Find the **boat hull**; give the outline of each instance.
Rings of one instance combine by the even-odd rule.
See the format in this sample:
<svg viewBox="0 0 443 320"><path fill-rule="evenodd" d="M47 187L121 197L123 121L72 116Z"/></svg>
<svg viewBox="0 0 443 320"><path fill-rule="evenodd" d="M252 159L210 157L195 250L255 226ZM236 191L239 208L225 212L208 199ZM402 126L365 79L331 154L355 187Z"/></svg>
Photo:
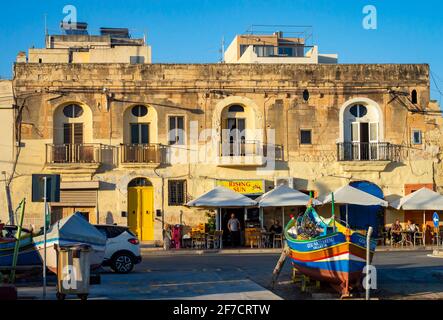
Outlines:
<svg viewBox="0 0 443 320"><path fill-rule="evenodd" d="M362 273L366 263L366 240L364 236L357 233L347 237L342 233L335 233L327 236L304 241L302 240L288 239L287 241L290 251L289 255L294 266L298 271L314 279L327 282L334 286L343 295L349 294L350 288L361 286ZM371 240L370 260L372 261L376 243Z"/></svg>
<svg viewBox="0 0 443 320"><path fill-rule="evenodd" d="M32 240L29 236L29 238L21 239L19 251L17 259L17 266L28 266L41 265L42 263L41 259L32 242ZM13 258L16 240L4 240L0 242L0 267L12 267Z"/></svg>
<svg viewBox="0 0 443 320"><path fill-rule="evenodd" d="M46 254L46 264L48 269L53 273L57 274L57 253L56 246L64 246L76 244L80 243L77 241L72 241L60 239L52 239L47 239ZM91 269L95 269L101 266L104 258L105 250L105 246L92 243L83 242L82 244L85 244L91 246L92 250L90 258ZM43 259L44 255L44 243L42 239L38 238L39 239L35 239L35 247L41 259Z"/></svg>

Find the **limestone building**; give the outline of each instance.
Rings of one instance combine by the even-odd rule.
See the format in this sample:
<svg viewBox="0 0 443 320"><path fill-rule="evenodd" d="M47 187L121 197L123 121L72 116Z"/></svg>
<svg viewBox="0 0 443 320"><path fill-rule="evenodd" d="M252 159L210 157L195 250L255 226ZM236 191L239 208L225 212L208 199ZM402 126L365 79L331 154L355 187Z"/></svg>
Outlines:
<svg viewBox="0 0 443 320"><path fill-rule="evenodd" d="M252 197L260 195L281 182L301 190L324 194L349 183L387 197L402 196L424 185L443 192L442 159L442 119L438 105L430 100L429 65L415 64L395 65L296 63L214 64L131 64L129 52L125 63L81 63L77 60L49 61L36 61L30 51L28 63L22 60L14 65L14 86L18 109L22 116L18 121L20 154L11 188L13 203L30 196L31 173L56 173L62 176L61 202L51 204L52 221L76 211L82 212L91 222L128 224L135 229L143 240L160 240L163 223L182 223L193 226L207 220L207 210L188 208L183 204L218 185L225 185ZM262 218L254 208L246 212L235 210L244 225L253 226L261 219L265 225L280 214L278 210L266 210ZM361 225L389 223L397 217L404 219L403 213L388 209L355 222ZM28 203L26 223L42 224L42 204ZM325 214L331 208L325 207L320 209ZM286 211L288 215L296 212L292 209ZM233 210L224 210L224 217Z"/></svg>
<svg viewBox="0 0 443 320"><path fill-rule="evenodd" d="M0 146L0 208L2 215L0 219L4 223L10 221L13 209L10 197L9 187L12 182L12 172L16 153L14 117L15 115L15 107L12 84L12 81L8 80L0 80L0 135L1 139Z"/></svg>

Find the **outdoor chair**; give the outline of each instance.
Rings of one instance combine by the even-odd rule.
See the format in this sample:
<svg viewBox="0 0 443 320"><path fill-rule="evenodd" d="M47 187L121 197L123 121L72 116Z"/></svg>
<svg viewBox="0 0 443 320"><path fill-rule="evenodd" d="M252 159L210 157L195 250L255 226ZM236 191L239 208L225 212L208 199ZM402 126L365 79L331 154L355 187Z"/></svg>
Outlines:
<svg viewBox="0 0 443 320"><path fill-rule="evenodd" d="M272 234L268 232L263 232L262 230L261 235L261 244L262 248L267 248L271 247L271 236Z"/></svg>
<svg viewBox="0 0 443 320"><path fill-rule="evenodd" d="M253 233L251 233L249 237L249 240L251 248L253 248L255 245L258 248L262 247L261 246L261 233L255 232Z"/></svg>
<svg viewBox="0 0 443 320"><path fill-rule="evenodd" d="M273 248L277 248L278 247L283 248L283 234L275 234L273 238Z"/></svg>
<svg viewBox="0 0 443 320"><path fill-rule="evenodd" d="M215 235L213 234L208 234L206 238L206 248L209 249L212 247L213 248L215 248Z"/></svg>
<svg viewBox="0 0 443 320"><path fill-rule="evenodd" d="M214 236L214 241L213 246L214 244L214 250L215 248L222 249L223 245L222 246L223 240L223 230L218 230L220 231L215 231Z"/></svg>
<svg viewBox="0 0 443 320"><path fill-rule="evenodd" d="M401 245L402 243L402 238L401 233L399 237L400 239L399 241L395 241L393 232L391 230L390 232L390 241L391 247L398 246L396 245Z"/></svg>
<svg viewBox="0 0 443 320"><path fill-rule="evenodd" d="M206 240L206 248L209 249L212 247L214 249L219 248L217 249L221 249L221 244L223 233L223 231L216 231L212 234L208 234Z"/></svg>
<svg viewBox="0 0 443 320"><path fill-rule="evenodd" d="M194 234L192 237L192 248L196 248L200 249L204 247L205 245L205 238L203 234Z"/></svg>

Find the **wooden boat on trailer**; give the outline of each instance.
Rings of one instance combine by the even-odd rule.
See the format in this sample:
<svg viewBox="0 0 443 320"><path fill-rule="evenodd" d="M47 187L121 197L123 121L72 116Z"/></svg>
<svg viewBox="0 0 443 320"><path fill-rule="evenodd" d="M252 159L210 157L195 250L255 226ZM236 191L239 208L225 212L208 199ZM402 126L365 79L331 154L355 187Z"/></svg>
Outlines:
<svg viewBox="0 0 443 320"><path fill-rule="evenodd" d="M328 223L320 217L312 206L308 206L307 211L304 215L310 215L317 223L317 228L324 230L320 235L309 239L302 239L297 235L295 235L290 231L298 227L300 220L293 217L285 227L285 235L289 250L289 257L294 267L301 273L313 279L326 282L333 286L342 296L349 296L350 290L357 287L361 287L363 274L363 270L366 264L366 236L343 225L333 216ZM370 258L371 262L376 246L376 240L370 240Z"/></svg>

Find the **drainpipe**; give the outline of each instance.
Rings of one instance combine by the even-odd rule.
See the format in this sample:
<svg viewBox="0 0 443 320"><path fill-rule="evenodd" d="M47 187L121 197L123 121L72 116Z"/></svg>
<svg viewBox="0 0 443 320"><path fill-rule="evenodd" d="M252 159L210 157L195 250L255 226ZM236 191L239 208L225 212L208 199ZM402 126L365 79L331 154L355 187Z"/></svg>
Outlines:
<svg viewBox="0 0 443 320"><path fill-rule="evenodd" d="M10 222L10 224L14 224L14 216L13 211L11 198L10 189L7 183L6 172L7 171L2 171L3 176L4 174L5 190L5 194L6 198L7 206Z"/></svg>

